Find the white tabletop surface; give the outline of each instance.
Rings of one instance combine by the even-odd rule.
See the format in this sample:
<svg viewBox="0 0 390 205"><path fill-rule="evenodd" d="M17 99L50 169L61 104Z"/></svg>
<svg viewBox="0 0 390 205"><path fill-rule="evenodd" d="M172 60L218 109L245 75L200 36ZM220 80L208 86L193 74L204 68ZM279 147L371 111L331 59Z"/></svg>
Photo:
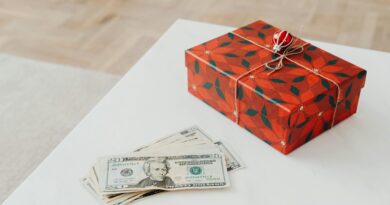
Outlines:
<svg viewBox="0 0 390 205"><path fill-rule="evenodd" d="M99 203L81 186L80 178L87 174L90 167L99 156L124 153L161 137L192 125L197 125L211 136L225 139L246 164L247 168L230 173L231 187L225 189L202 191L186 191L161 194L137 201L136 204L195 204L261 204L265 205L294 204L304 205L325 204L390 204L390 79L390 54L381 52L313 41L309 41L320 47L368 70L366 86L363 90L357 114L353 116L287 156L283 155L232 122L187 92L187 78L184 63L184 53L186 49L232 30L234 28L183 20L178 20L120 81L16 190L4 203L4 205L77 205L94 205Z"/></svg>

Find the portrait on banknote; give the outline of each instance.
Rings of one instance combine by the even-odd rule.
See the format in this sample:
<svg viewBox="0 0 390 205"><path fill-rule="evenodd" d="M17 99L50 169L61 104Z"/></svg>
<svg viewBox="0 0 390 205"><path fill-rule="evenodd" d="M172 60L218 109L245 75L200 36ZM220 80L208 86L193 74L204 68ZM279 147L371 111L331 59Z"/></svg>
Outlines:
<svg viewBox="0 0 390 205"><path fill-rule="evenodd" d="M150 186L163 187L172 187L176 186L172 179L168 176L166 175L169 173L170 165L166 158L151 158L144 162L143 168L144 172L148 177L147 177L143 179L138 183L137 187L146 187Z"/></svg>

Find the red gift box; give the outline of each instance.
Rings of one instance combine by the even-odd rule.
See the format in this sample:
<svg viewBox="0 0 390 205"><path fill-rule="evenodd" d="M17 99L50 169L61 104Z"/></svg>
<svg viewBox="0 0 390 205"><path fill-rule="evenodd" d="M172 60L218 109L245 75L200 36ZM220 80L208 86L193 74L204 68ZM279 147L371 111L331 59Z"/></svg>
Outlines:
<svg viewBox="0 0 390 205"><path fill-rule="evenodd" d="M253 23L201 44L189 49L185 53L185 58L188 75L188 88L189 92L276 149L285 154L289 153L350 116L356 112L358 104L360 92L364 85L366 76L365 70L298 38L293 35L294 42L289 51L275 54L272 49L274 45L273 38L274 34L282 30L262 21L257 21Z"/></svg>

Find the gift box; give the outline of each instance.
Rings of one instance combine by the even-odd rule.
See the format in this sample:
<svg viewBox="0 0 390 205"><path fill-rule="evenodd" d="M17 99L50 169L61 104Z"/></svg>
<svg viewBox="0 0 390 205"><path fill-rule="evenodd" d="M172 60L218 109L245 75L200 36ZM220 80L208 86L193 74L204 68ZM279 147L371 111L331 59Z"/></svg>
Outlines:
<svg viewBox="0 0 390 205"><path fill-rule="evenodd" d="M262 21L258 21L186 50L185 55L185 61L188 73L188 91L195 96L282 153L287 154L331 128L356 112L361 89L365 86L366 71L355 65L325 51L295 36L291 36L291 44L285 46L284 50L279 51L275 50L275 36L280 38L283 32L286 38L287 32Z"/></svg>

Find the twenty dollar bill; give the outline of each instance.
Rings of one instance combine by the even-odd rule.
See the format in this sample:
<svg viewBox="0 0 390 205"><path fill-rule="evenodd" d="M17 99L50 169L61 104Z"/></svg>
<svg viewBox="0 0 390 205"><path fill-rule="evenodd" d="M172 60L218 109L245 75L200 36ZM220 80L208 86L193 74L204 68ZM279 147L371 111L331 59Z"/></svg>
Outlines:
<svg viewBox="0 0 390 205"><path fill-rule="evenodd" d="M188 154L169 156L121 156L111 157L101 160L101 166L102 180L99 181L100 190L105 193L117 193L136 192L146 190L153 190L157 189L166 190L192 189L220 188L229 186L229 179L224 154L219 151L214 153L206 153Z"/></svg>

